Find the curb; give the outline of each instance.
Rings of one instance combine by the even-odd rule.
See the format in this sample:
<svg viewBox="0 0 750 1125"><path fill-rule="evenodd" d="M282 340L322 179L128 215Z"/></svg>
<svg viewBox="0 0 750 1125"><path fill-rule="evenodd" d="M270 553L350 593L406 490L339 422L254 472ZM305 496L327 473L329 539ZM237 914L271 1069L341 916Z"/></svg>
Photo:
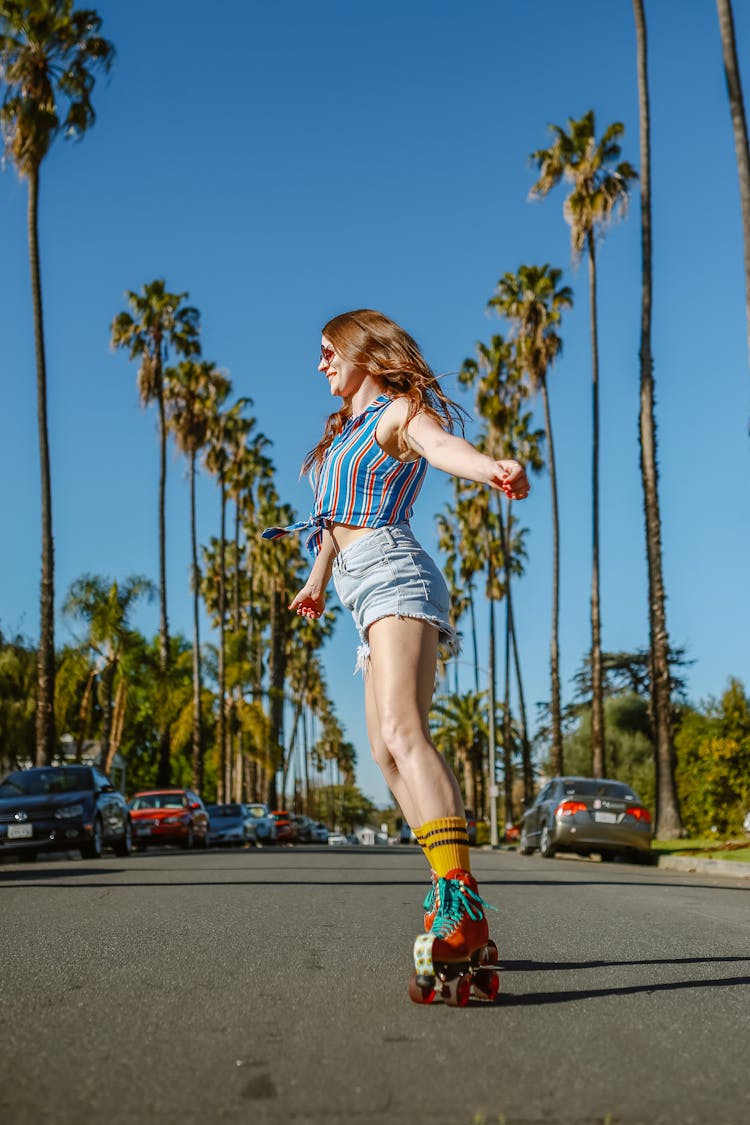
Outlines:
<svg viewBox="0 0 750 1125"><path fill-rule="evenodd" d="M656 867L662 870L668 870L678 872L689 872L750 880L750 862L707 859L696 856L674 856L660 855L656 862Z"/></svg>

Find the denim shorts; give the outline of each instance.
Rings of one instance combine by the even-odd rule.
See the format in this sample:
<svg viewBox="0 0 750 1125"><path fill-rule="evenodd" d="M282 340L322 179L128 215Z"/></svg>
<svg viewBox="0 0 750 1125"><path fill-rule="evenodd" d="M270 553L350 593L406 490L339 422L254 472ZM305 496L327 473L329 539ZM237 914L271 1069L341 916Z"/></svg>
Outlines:
<svg viewBox="0 0 750 1125"><path fill-rule="evenodd" d="M351 611L360 639L355 671L366 669L369 658L368 632L371 625L384 617L413 618L427 621L439 629L439 641L443 656L455 655L460 648L456 633L449 620L449 592L444 578L437 565L417 541L408 525L400 523L382 527L371 532L337 554L334 561L332 575L336 591L344 607Z"/></svg>

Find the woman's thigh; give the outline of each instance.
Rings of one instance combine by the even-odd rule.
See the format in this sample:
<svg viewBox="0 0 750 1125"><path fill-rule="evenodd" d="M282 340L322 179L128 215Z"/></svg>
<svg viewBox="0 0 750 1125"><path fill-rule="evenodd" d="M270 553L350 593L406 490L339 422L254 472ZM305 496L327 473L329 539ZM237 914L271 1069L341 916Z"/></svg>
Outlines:
<svg viewBox="0 0 750 1125"><path fill-rule="evenodd" d="M437 665L439 631L437 627L421 619L389 616L376 621L369 629L370 663L369 673L378 721L382 731L417 726L428 736L428 717L434 691Z"/></svg>

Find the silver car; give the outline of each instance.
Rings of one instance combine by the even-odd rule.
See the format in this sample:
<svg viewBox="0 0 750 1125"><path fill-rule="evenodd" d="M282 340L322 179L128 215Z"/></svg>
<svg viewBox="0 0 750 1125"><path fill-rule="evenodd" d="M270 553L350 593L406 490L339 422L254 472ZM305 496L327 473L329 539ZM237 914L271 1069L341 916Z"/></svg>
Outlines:
<svg viewBox="0 0 750 1125"><path fill-rule="evenodd" d="M628 785L616 780L579 777L555 777L544 786L531 807L523 813L520 835L520 853L526 855L538 849L542 856L551 858L559 851L569 851L586 855L597 852L604 859L610 859L619 854L635 859L642 859L650 850L652 834L651 815L635 792Z"/></svg>
<svg viewBox="0 0 750 1125"><path fill-rule="evenodd" d="M257 840L256 825L248 810L248 806L238 803L206 805L209 817L209 824L207 840L208 845L228 845L243 846L247 844L255 844Z"/></svg>

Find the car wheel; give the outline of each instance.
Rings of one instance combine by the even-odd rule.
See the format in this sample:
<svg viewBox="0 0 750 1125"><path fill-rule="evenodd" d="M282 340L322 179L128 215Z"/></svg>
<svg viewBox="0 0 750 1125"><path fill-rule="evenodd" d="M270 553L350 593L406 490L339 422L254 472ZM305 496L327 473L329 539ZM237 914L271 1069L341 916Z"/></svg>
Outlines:
<svg viewBox="0 0 750 1125"><path fill-rule="evenodd" d="M552 842L549 826L545 825L541 833L539 846L540 854L545 858L554 858L556 850Z"/></svg>
<svg viewBox="0 0 750 1125"><path fill-rule="evenodd" d="M92 836L80 849L81 856L86 859L101 859L103 850L103 833L101 820L98 814L94 820Z"/></svg>
<svg viewBox="0 0 750 1125"><path fill-rule="evenodd" d="M116 843L113 847L114 854L119 857L128 858L132 853L133 847L131 822L128 817L126 821L124 833L122 839Z"/></svg>
<svg viewBox="0 0 750 1125"><path fill-rule="evenodd" d="M192 826L190 826L187 835L183 841L182 846L184 850L191 850L194 845L194 834Z"/></svg>
<svg viewBox="0 0 750 1125"><path fill-rule="evenodd" d="M521 830L519 849L521 855L528 855L532 853L534 849L529 843L527 830L524 826Z"/></svg>

